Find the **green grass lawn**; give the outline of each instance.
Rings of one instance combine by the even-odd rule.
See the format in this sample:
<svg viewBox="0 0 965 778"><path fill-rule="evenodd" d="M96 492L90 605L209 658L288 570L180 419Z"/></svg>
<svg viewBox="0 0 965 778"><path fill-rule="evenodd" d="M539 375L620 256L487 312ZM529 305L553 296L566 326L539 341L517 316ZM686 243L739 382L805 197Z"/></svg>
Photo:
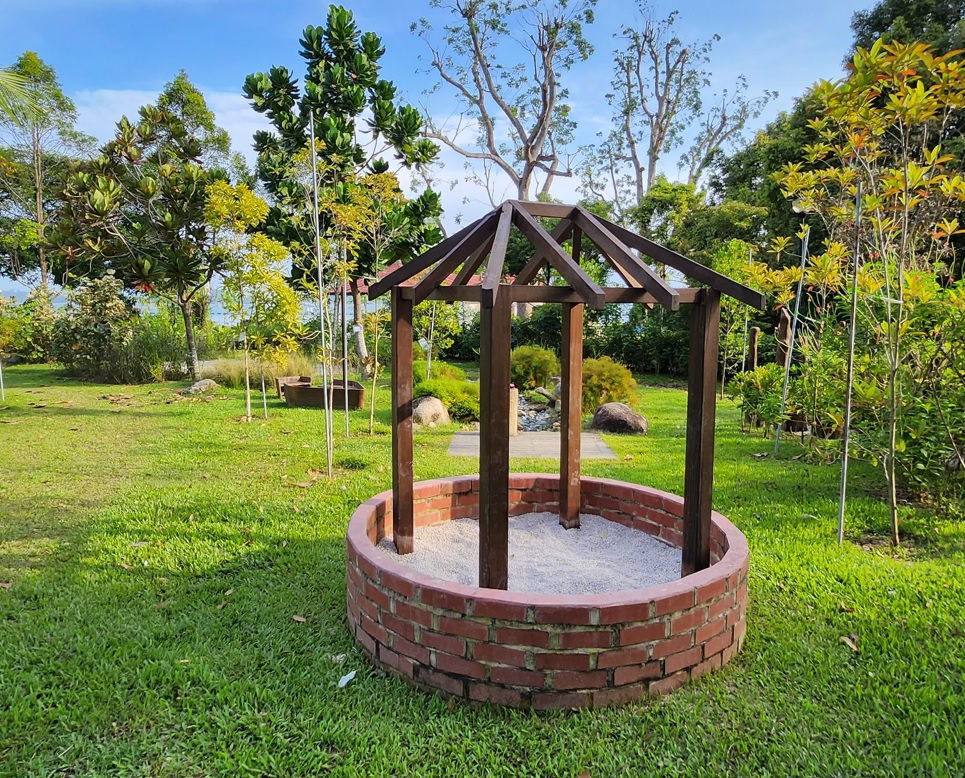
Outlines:
<svg viewBox="0 0 965 778"><path fill-rule="evenodd" d="M380 392L375 438L366 436L368 412L352 412L352 439L336 439L336 479L311 479L325 464L321 411L287 408L272 397L268 421L240 422L244 407L240 391L217 392L210 401L171 401L173 385L106 387L62 381L50 369L21 367L6 370L7 402L0 405L0 705L0 775L198 776L203 775L351 776L936 775L965 775L965 526L907 512L913 543L898 555L871 540L887 526L877 474L859 465L852 472L848 543L835 544L838 468L806 464L798 443L784 442L781 457L754 458L774 444L739 434L737 413L728 401L719 405L715 505L747 534L751 549L750 601L746 647L730 666L665 698L613 710L544 715L451 703L371 668L355 648L344 615L344 530L356 504L391 485L388 390ZM651 421L649 438L607 437L619 460L585 462L585 473L682 491L685 393L650 384L640 390L639 406ZM476 461L445 456L451 430L436 429L416 436L416 478L478 472ZM512 461L515 470L552 470L550 460ZM344 689L336 682L351 669L359 673ZM853 634L857 653L840 641Z"/></svg>

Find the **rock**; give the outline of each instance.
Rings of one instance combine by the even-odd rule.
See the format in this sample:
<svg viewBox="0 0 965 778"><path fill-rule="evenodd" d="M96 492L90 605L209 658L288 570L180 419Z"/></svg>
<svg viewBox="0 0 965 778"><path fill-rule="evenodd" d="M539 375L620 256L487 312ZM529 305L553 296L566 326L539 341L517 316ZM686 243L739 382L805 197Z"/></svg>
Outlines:
<svg viewBox="0 0 965 778"><path fill-rule="evenodd" d="M553 394L556 398L560 399L562 396L562 385L560 381L557 381L554 386L553 390Z"/></svg>
<svg viewBox="0 0 965 778"><path fill-rule="evenodd" d="M614 433L643 434L648 434L648 422L646 418L623 403L612 402L604 404L598 408L594 415L590 426L591 430Z"/></svg>
<svg viewBox="0 0 965 778"><path fill-rule="evenodd" d="M443 424L447 425L451 423L450 417L446 408L442 401L434 397L427 396L416 398L413 402L413 421L420 424L427 426L431 424Z"/></svg>
<svg viewBox="0 0 965 778"><path fill-rule="evenodd" d="M548 406L551 408L555 407L558 398L546 389L542 387L537 387L534 391L544 397L547 401Z"/></svg>
<svg viewBox="0 0 965 778"><path fill-rule="evenodd" d="M218 385L213 379L203 379L186 388L179 390L179 394L201 394L208 391L212 391L218 387Z"/></svg>

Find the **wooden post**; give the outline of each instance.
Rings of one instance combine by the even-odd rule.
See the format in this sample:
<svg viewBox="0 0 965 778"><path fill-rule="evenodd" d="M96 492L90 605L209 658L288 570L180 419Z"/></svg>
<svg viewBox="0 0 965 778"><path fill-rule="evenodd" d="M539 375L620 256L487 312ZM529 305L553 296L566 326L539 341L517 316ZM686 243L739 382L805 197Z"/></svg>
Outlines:
<svg viewBox="0 0 965 778"><path fill-rule="evenodd" d="M785 306L780 310L776 336L777 341L776 348L776 363L783 368L787 368L787 362L790 345L791 315Z"/></svg>
<svg viewBox="0 0 965 778"><path fill-rule="evenodd" d="M583 344L583 304L563 303L562 308L562 352L563 360L561 380L562 385L561 400L561 437L560 524L567 529L579 528L580 524L581 425Z"/></svg>
<svg viewBox="0 0 965 778"><path fill-rule="evenodd" d="M508 589L509 454L509 438L508 431L512 294L508 287L502 286L496 295L493 308L481 307L480 388L480 414L479 549L479 587Z"/></svg>
<svg viewBox="0 0 965 778"><path fill-rule="evenodd" d="M394 540L399 555L413 552L414 511L413 498L413 430L412 413L413 391L413 301L402 296L400 287L393 287L392 292L392 439L393 524Z"/></svg>
<svg viewBox="0 0 965 778"><path fill-rule="evenodd" d="M715 421L720 312L720 292L706 287L691 308L690 355L689 364L682 553L681 575L685 576L710 566L710 535L713 482Z"/></svg>
<svg viewBox="0 0 965 778"><path fill-rule="evenodd" d="M749 334L748 355L745 369L749 371L754 370L758 367L758 357L759 339L761 331L759 327L751 327Z"/></svg>

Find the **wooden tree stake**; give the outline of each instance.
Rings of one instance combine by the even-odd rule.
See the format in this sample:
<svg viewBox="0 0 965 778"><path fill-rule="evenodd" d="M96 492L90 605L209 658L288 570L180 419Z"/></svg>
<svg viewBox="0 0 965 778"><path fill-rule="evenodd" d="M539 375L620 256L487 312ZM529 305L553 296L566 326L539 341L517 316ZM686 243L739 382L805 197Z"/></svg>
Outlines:
<svg viewBox="0 0 965 778"><path fill-rule="evenodd" d="M581 497L580 493L583 349L583 314L584 306L580 304L564 303L562 307L562 348L563 362L561 380L561 435L560 524L567 529L578 528L580 524L580 511Z"/></svg>
<svg viewBox="0 0 965 778"><path fill-rule="evenodd" d="M410 554L414 548L413 534L414 528L413 480L413 426L412 415L413 393L413 300L402 297L402 287L392 287L392 391L393 515L394 541L399 554Z"/></svg>

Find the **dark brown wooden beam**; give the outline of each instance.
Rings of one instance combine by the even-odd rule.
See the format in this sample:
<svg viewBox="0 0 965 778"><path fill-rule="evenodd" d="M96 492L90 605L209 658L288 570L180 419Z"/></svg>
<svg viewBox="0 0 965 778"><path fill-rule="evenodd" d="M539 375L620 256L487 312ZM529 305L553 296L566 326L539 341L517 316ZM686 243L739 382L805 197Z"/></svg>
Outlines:
<svg viewBox="0 0 965 778"><path fill-rule="evenodd" d="M581 458L583 336L583 303L564 303L562 307L562 331L561 420L560 524L567 529L579 528L580 524L580 507L581 503L580 486Z"/></svg>
<svg viewBox="0 0 965 778"><path fill-rule="evenodd" d="M507 203L502 206L491 249L490 258L482 281L481 304L483 308L492 308L500 285L512 224L512 206Z"/></svg>
<svg viewBox="0 0 965 778"><path fill-rule="evenodd" d="M675 291L653 270L632 253L629 248L610 231L592 214L581 208L576 208L574 215L574 222L600 250L617 268L621 275L627 275L652 294L660 305L670 310L677 310L680 303Z"/></svg>
<svg viewBox="0 0 965 778"><path fill-rule="evenodd" d="M367 295L370 300L376 299L391 289L430 267L442 258L483 220L497 213L495 210L468 225L390 273L383 278L370 285Z"/></svg>
<svg viewBox="0 0 965 778"><path fill-rule="evenodd" d="M509 410L511 295L507 286L496 295L493 308L481 308L480 387L480 418L479 545L479 587L508 589L509 454Z"/></svg>
<svg viewBox="0 0 965 778"><path fill-rule="evenodd" d="M717 272L661 245L601 218L595 217L618 238L629 247L637 249L647 256L680 272L684 275L707 285L722 293L739 300L759 310L765 310L766 302L764 295Z"/></svg>
<svg viewBox="0 0 965 778"><path fill-rule="evenodd" d="M494 229L499 217L499 211L494 211L476 223L475 227L458 242L414 287L414 304L417 305L428 297L430 293L441 285L443 281L461 265L478 249L484 245Z"/></svg>
<svg viewBox="0 0 965 778"><path fill-rule="evenodd" d="M451 286L460 286L465 284L469 281L479 268L491 250L495 235L493 234L487 238L486 242L475 251L463 265L453 282Z"/></svg>
<svg viewBox="0 0 965 778"><path fill-rule="evenodd" d="M520 286L513 284L511 290L514 302L524 302L569 303L582 302L582 298L570 287L558 286ZM654 304L657 300L648 292L639 288L608 287L603 289L606 303L633 303ZM675 289L681 304L690 304L702 289L696 288ZM478 295L474 296L470 293L456 297L430 296L430 299L454 299L468 301L478 300ZM470 290L480 287L461 287ZM444 294L448 294L447 290L439 290Z"/></svg>
<svg viewBox="0 0 965 778"><path fill-rule="evenodd" d="M399 555L413 552L414 511L413 494L413 429L412 412L413 390L413 346L412 301L403 296L399 287L392 289L392 435L393 529L394 541Z"/></svg>
<svg viewBox="0 0 965 778"><path fill-rule="evenodd" d="M537 250L534 255L527 263L517 276L514 284L519 285L525 285L531 283L541 268L546 264L547 260L545 253ZM566 219L560 221L550 234L550 237L557 243L561 243L566 240L570 233L574 228L573 221Z"/></svg>
<svg viewBox="0 0 965 778"><path fill-rule="evenodd" d="M513 205L524 210L531 215L535 217L558 218L564 219L569 218L575 206L555 203L547 203L536 201L532 201L512 200Z"/></svg>
<svg viewBox="0 0 965 778"><path fill-rule="evenodd" d="M720 315L720 293L713 289L704 289L698 300L691 308L690 355L689 362L682 549L681 575L685 576L710 566L710 535L713 485L716 395Z"/></svg>
<svg viewBox="0 0 965 778"><path fill-rule="evenodd" d="M580 296L582 301L594 309L602 309L605 304L605 296L601 287L595 283L571 257L564 252L561 248L532 216L524 210L518 207L513 210L515 224L530 241L538 252L544 252L549 262Z"/></svg>

